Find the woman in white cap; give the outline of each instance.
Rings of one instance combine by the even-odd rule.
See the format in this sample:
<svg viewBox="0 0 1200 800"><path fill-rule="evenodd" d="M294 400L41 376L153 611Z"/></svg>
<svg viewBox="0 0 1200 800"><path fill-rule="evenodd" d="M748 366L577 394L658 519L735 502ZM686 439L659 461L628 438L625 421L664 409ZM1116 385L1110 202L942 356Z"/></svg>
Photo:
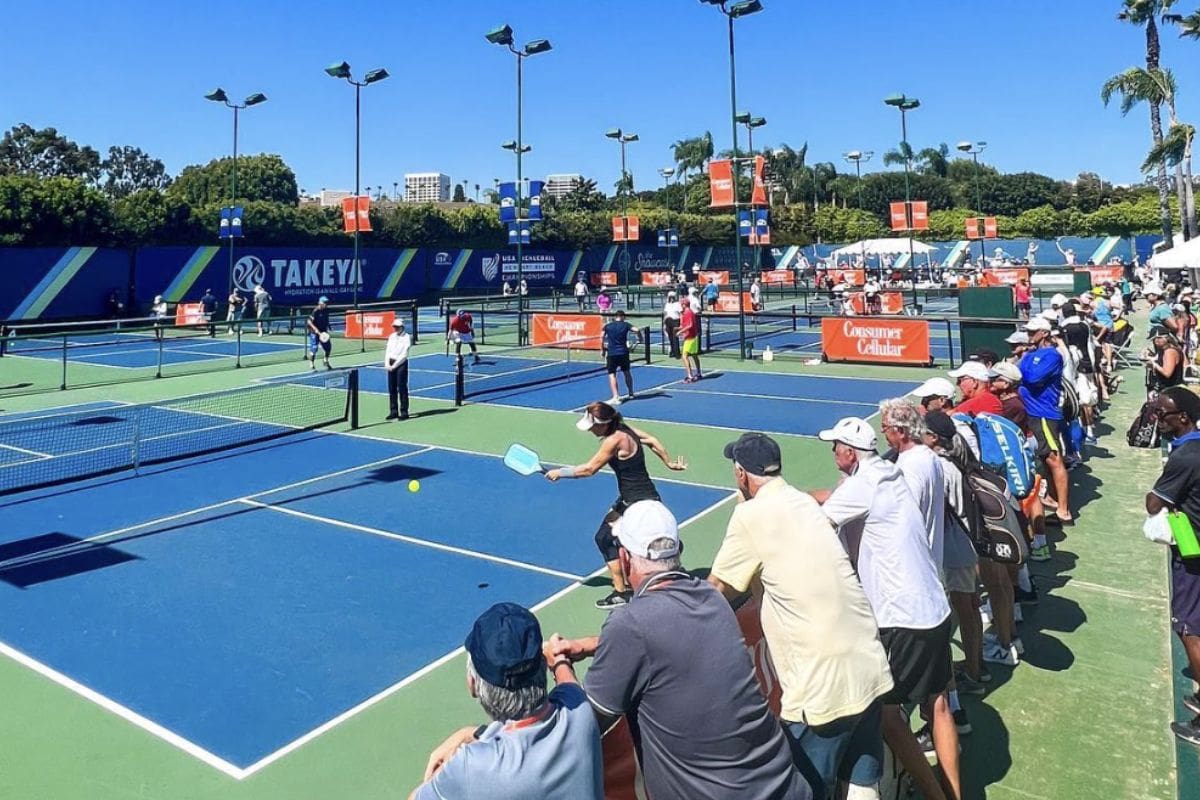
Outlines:
<svg viewBox="0 0 1200 800"><path fill-rule="evenodd" d="M162 340L163 336L163 327L166 323L166 319L168 315L168 305L165 301L162 295L156 295L151 309L151 313L154 319L154 336L156 340Z"/></svg>
<svg viewBox="0 0 1200 800"><path fill-rule="evenodd" d="M632 595L620 564L618 543L613 534L613 525L630 505L639 501L661 499L647 469L645 448L649 448L672 471L686 470L687 462L681 457L672 459L660 441L650 434L629 426L615 409L607 403L597 401L589 404L576 425L577 429L591 433L602 441L595 455L585 464L549 470L544 476L552 483L564 478L584 478L592 476L606 466L611 469L617 480L619 495L603 519L595 535L596 545L603 555L613 581L613 591L606 597L596 602L596 608L607 610L626 604Z"/></svg>

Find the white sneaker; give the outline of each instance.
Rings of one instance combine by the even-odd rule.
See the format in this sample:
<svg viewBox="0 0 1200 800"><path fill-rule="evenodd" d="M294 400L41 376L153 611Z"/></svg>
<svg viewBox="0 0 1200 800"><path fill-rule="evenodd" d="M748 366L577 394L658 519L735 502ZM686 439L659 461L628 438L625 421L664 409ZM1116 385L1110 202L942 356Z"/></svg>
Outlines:
<svg viewBox="0 0 1200 800"><path fill-rule="evenodd" d="M607 401L608 405L613 406L619 406L622 402L621 397L614 396Z"/></svg>
<svg viewBox="0 0 1200 800"><path fill-rule="evenodd" d="M986 662L1000 664L1015 667L1020 663L1020 657L1014 644L1006 648L996 641L989 642L985 641L982 654L982 660Z"/></svg>
<svg viewBox="0 0 1200 800"><path fill-rule="evenodd" d="M993 646L999 647L1000 643L996 634L992 632L984 633L984 647ZM1019 636L1014 636L1011 645L1019 656L1024 656L1025 650L1022 640Z"/></svg>
<svg viewBox="0 0 1200 800"><path fill-rule="evenodd" d="M990 599L983 602L980 607L979 611L983 628L987 628L992 622L992 614L991 613Z"/></svg>

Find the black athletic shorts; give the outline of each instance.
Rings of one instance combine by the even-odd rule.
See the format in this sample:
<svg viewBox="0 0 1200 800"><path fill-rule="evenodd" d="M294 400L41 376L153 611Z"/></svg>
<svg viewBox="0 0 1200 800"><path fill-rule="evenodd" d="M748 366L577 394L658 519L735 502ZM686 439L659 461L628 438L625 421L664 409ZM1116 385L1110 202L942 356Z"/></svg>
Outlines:
<svg viewBox="0 0 1200 800"><path fill-rule="evenodd" d="M620 355L608 355L606 358L606 369L609 374L614 374L619 370L627 372L630 370L630 357L628 353Z"/></svg>
<svg viewBox="0 0 1200 800"><path fill-rule="evenodd" d="M1028 426L1037 443L1037 457L1045 459L1049 454L1062 454L1061 434L1061 421L1030 415L1028 419Z"/></svg>
<svg viewBox="0 0 1200 800"><path fill-rule="evenodd" d="M881 698L885 705L920 704L947 689L951 679L951 617L949 617L933 629L921 630L901 628L881 628L879 632L880 640L886 652L894 683L893 688Z"/></svg>

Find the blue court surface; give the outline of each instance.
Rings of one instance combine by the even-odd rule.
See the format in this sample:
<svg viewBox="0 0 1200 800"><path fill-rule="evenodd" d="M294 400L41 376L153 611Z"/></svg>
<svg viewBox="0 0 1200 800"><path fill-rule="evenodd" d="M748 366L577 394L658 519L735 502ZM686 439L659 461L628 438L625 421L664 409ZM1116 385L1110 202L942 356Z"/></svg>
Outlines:
<svg viewBox="0 0 1200 800"><path fill-rule="evenodd" d="M768 346L775 352L782 354L819 358L822 351L820 325L792 330L790 322L774 321L770 323L751 324L749 316L746 328L746 339L752 343L755 353L760 353ZM957 324L953 326L954 344L951 352L952 343L946 339L945 327L940 324L933 324L930 329L930 351L935 363L949 364L953 357L960 357ZM713 325L710 342L712 349L737 353L739 341L739 331L736 323L723 322L720 326Z"/></svg>
<svg viewBox="0 0 1200 800"><path fill-rule="evenodd" d="M68 361L121 369L139 369L157 366L160 358L160 345L151 333L113 332L100 334L79 334L68 337L66 352ZM218 336L212 338L202 335L192 337L168 336L162 342L161 363L165 365L235 359L239 352L239 344L234 336L226 335L226 325L218 325ZM243 359L294 351L298 360L303 357L304 339L298 334L279 334L260 338L251 329L242 333L240 352ZM47 337L36 339L15 339L7 344L7 357L26 357L60 361L63 357L62 338Z"/></svg>
<svg viewBox="0 0 1200 800"><path fill-rule="evenodd" d="M627 418L786 434L813 435L845 416L869 417L877 411L880 400L904 395L932 373L915 370L912 382L746 371L711 372L700 382L685 385L682 366L647 365L633 369L637 398L624 402L619 409ZM587 403L610 396L606 374L601 372L555 380L566 368L561 362L485 352L480 366L470 366L466 382L468 401L561 411L581 410ZM454 358L432 353L412 359L410 369L410 392L416 396L452 401L454 397ZM386 375L382 369L363 369L359 383L363 392L386 392ZM516 384L545 380L554 382L531 386L506 388ZM473 399L471 392L484 392ZM624 393L623 377L618 385Z"/></svg>
<svg viewBox="0 0 1200 800"><path fill-rule="evenodd" d="M232 775L243 776L298 740L386 694L457 648L479 610L501 599L536 606L602 567L592 537L615 492L610 476L554 484L513 474L495 456L411 445L345 434L309 432L216 455L150 468L137 477L114 477L0 498L0 650ZM731 498L730 490L658 480L664 500L682 522ZM421 482L417 494L405 488L413 478Z"/></svg>

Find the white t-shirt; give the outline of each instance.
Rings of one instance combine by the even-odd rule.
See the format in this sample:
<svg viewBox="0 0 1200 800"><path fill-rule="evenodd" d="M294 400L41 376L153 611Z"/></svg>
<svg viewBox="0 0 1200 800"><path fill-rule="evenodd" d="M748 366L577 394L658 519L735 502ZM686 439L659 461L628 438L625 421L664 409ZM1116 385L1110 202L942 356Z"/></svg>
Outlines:
<svg viewBox="0 0 1200 800"><path fill-rule="evenodd" d="M931 449L923 444L918 444L898 454L897 463L904 475L905 481L917 501L924 519L927 540L940 576L943 572L945 502L944 476L941 460Z"/></svg>
<svg viewBox="0 0 1200 800"><path fill-rule="evenodd" d="M861 582L880 628L932 629L946 620L950 610L926 536L926 528L920 510L898 466L871 454L860 459L856 472L845 479L833 492L821 509L838 528L857 520L864 521L857 566Z"/></svg>
<svg viewBox="0 0 1200 800"><path fill-rule="evenodd" d="M694 294L689 294L688 299L689 305L694 313L701 313L702 309L702 305L698 296Z"/></svg>
<svg viewBox="0 0 1200 800"><path fill-rule="evenodd" d="M680 320L682 313L682 304L677 300L672 300L665 303L663 309L663 313L664 319Z"/></svg>
<svg viewBox="0 0 1200 800"><path fill-rule="evenodd" d="M575 283L574 289L574 293L576 297L586 296L588 292L586 284L581 280Z"/></svg>
<svg viewBox="0 0 1200 800"><path fill-rule="evenodd" d="M761 296L761 288L759 284L752 284L749 290L752 303L756 304L760 302Z"/></svg>

